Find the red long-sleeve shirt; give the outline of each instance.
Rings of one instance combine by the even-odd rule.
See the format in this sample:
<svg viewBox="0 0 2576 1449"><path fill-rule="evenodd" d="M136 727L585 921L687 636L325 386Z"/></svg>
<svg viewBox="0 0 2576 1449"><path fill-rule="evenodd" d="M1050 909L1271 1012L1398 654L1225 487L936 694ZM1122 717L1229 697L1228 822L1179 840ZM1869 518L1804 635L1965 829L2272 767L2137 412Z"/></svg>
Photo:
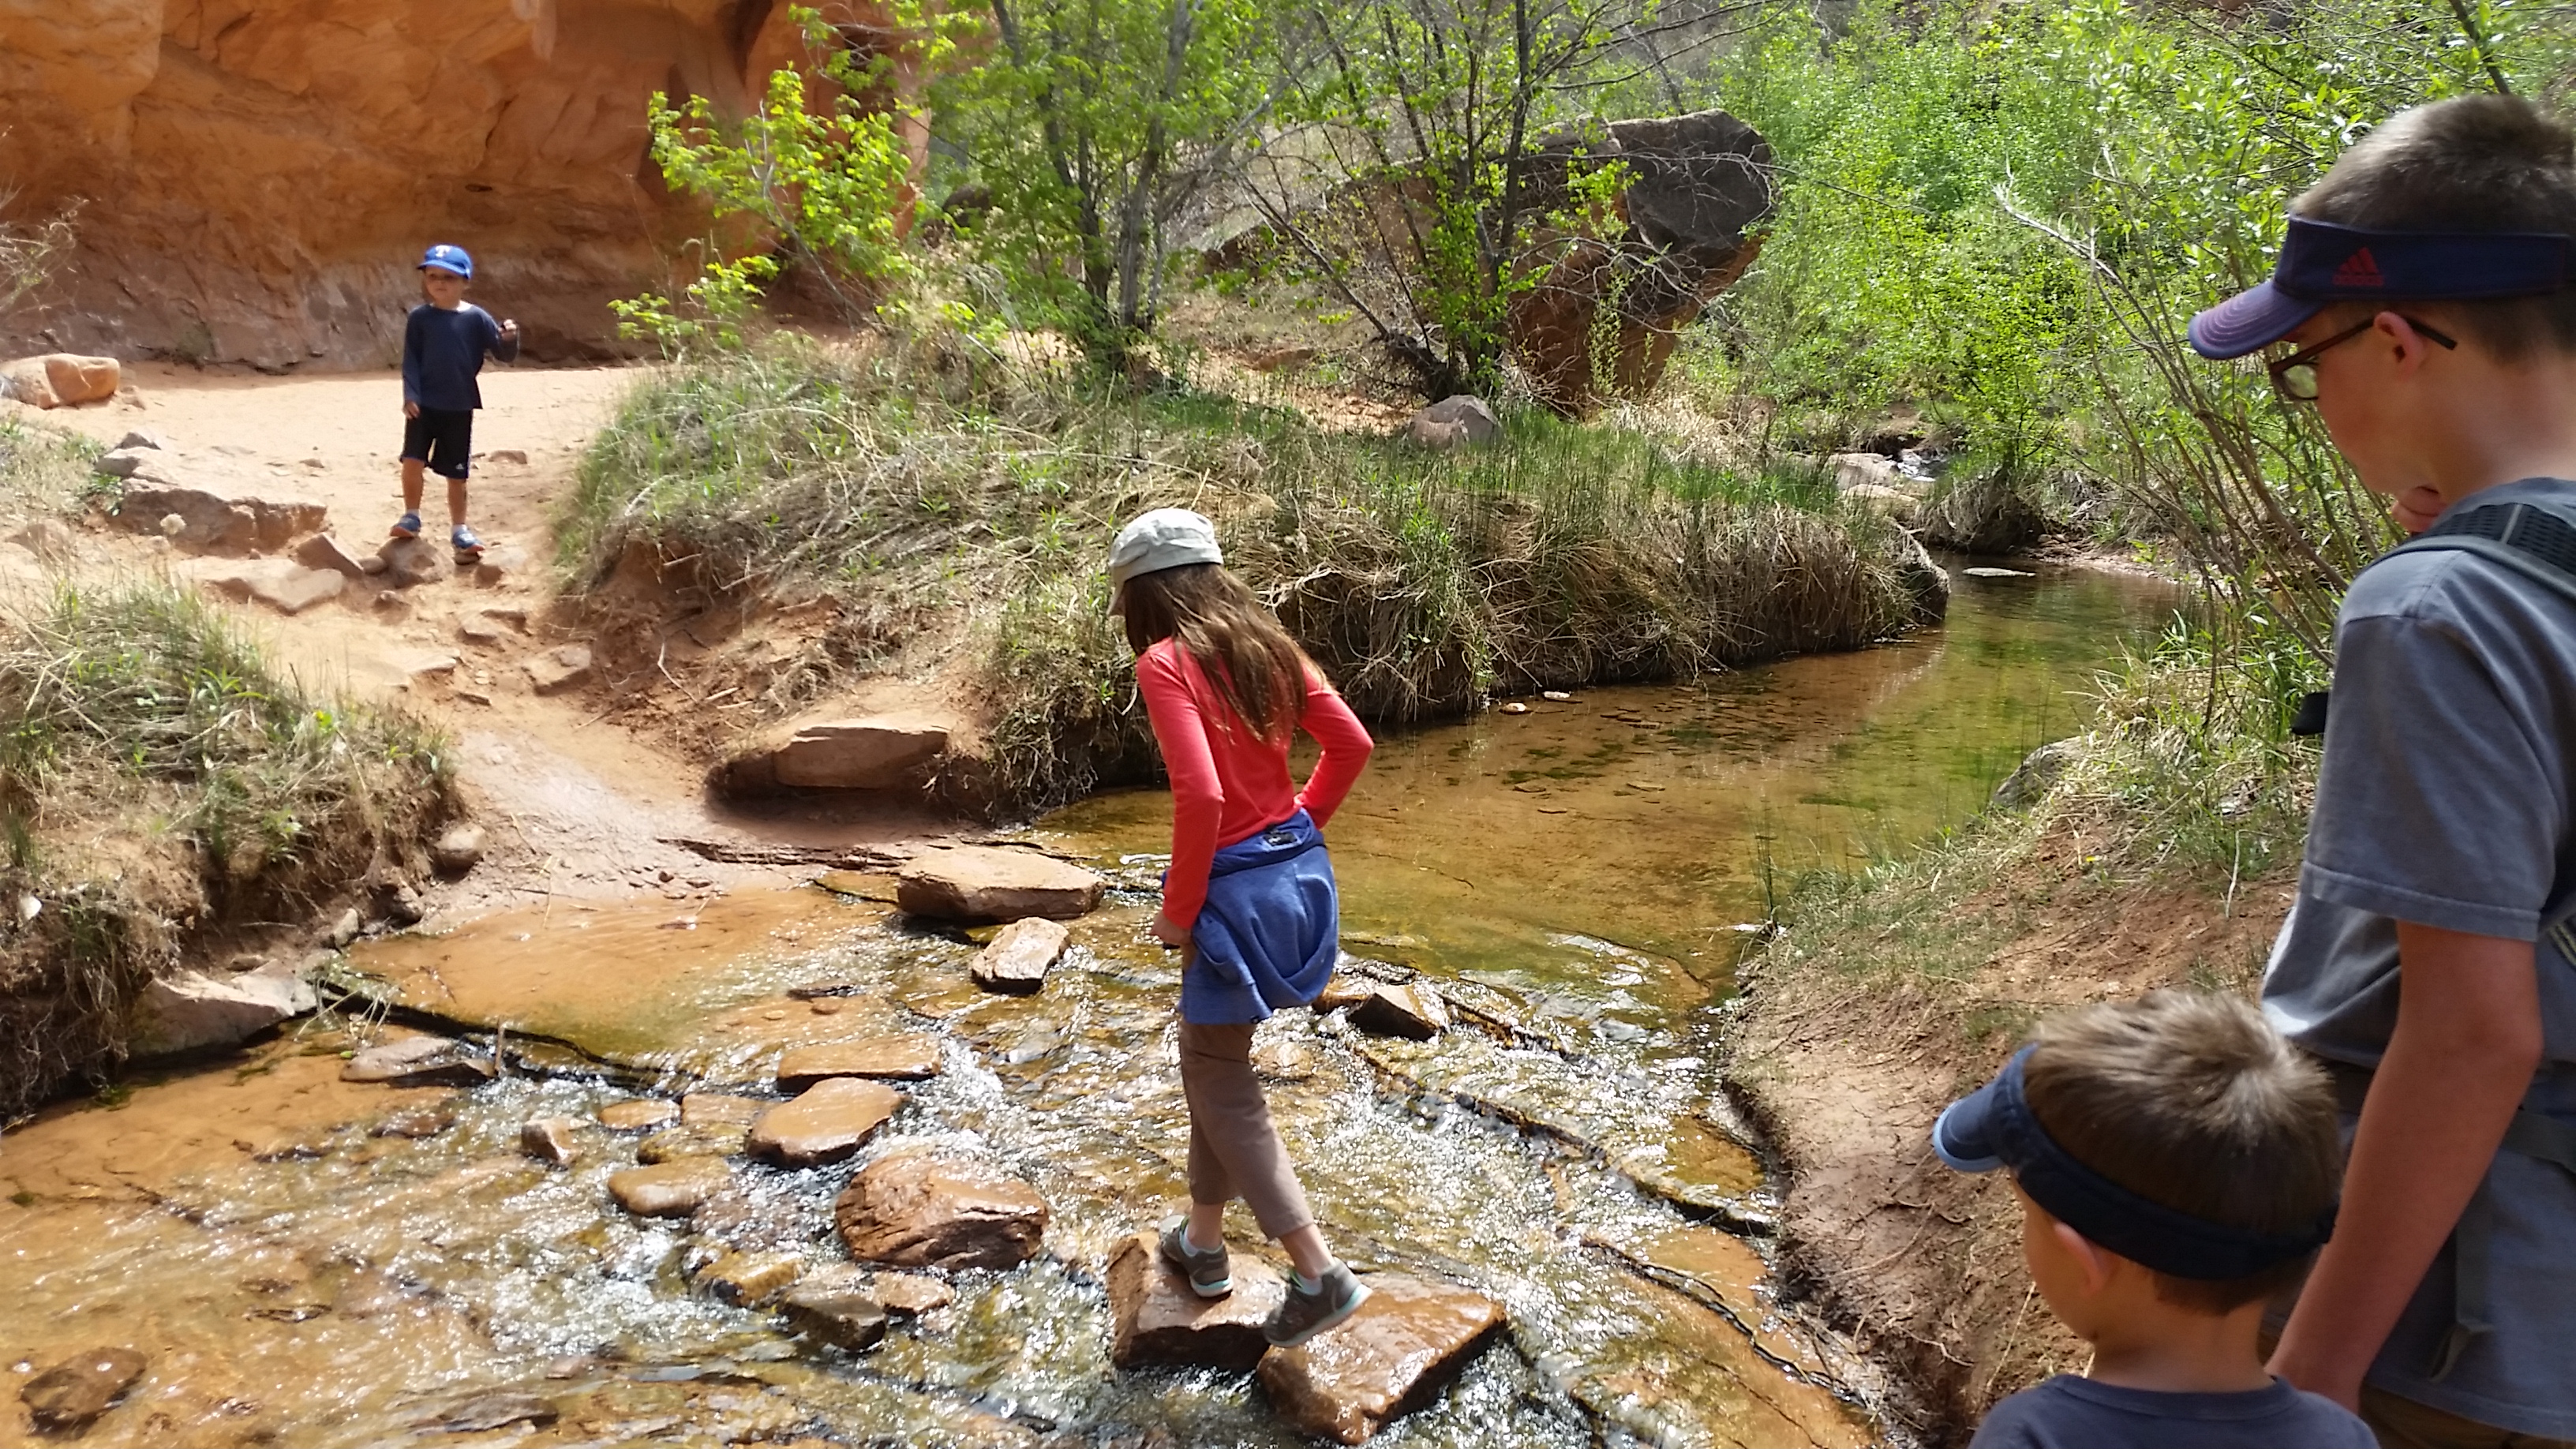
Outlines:
<svg viewBox="0 0 2576 1449"><path fill-rule="evenodd" d="M1172 638L1151 645L1137 660L1138 681L1169 776L1174 799L1174 837L1161 914L1179 927L1193 926L1204 903L1214 853L1305 811L1322 828L1346 797L1374 747L1369 734L1337 693L1316 674L1308 672L1298 725L1322 745L1321 757L1301 792L1289 773L1289 740L1262 741L1234 712L1191 656Z"/></svg>

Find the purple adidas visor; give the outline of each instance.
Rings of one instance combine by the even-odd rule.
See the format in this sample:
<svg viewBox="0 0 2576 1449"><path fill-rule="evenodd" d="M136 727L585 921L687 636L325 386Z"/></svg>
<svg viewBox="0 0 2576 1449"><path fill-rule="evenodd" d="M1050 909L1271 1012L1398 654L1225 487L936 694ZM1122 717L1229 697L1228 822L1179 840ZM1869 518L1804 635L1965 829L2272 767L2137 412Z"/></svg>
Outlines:
<svg viewBox="0 0 2576 1449"><path fill-rule="evenodd" d="M2474 299L2546 294L2569 282L2571 240L2564 234L2403 232L2365 230L2291 216L2273 278L2193 317L2187 335L2194 350L2213 361L2242 357L2280 340L2331 302L2347 300L2404 300Z"/></svg>
<svg viewBox="0 0 2576 1449"><path fill-rule="evenodd" d="M2032 1113L2024 1095L2023 1072L2033 1048L2024 1046L1993 1080L1946 1108L1933 1125L1932 1147L1943 1163L1968 1174L2007 1169L2029 1199L2093 1243L2157 1271L2188 1279L2220 1280L2244 1277L2315 1251L2330 1237L2336 1213L2331 1206L2309 1230L2288 1234L2266 1234L2201 1219L2174 1210L2100 1176L2055 1141Z"/></svg>

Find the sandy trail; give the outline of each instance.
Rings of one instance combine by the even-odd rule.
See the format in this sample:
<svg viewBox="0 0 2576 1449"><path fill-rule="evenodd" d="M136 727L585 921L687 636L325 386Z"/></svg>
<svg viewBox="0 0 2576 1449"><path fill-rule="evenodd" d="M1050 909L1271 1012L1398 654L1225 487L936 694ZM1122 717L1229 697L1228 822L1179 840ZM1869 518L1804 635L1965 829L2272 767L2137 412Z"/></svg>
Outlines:
<svg viewBox="0 0 2576 1449"><path fill-rule="evenodd" d="M710 863L665 840L750 834L810 843L900 840L938 831L940 822L920 817L851 818L828 801L783 818L747 819L719 810L704 792L702 765L605 716L616 681L553 696L536 695L525 666L542 652L583 640L571 610L557 608L551 519L587 443L643 368L522 369L494 366L483 375L469 516L499 558L517 561L494 583L464 572L396 592L358 589L292 617L247 604L233 609L304 679L400 703L441 723L457 742L456 767L472 816L488 828L490 855L470 877L431 893L434 924L552 896L623 898L655 892L685 903L737 884L778 882L779 869ZM112 444L137 427L160 433L181 454L221 454L231 468L328 507L325 529L355 553L373 552L399 512L400 377L393 371L282 377L144 362L127 370L131 389L109 404L50 413L45 420ZM134 570L167 568L176 560L158 539L89 531L80 544L84 566ZM433 539L445 529L444 481L432 476L422 514ZM486 613L526 621L491 638Z"/></svg>

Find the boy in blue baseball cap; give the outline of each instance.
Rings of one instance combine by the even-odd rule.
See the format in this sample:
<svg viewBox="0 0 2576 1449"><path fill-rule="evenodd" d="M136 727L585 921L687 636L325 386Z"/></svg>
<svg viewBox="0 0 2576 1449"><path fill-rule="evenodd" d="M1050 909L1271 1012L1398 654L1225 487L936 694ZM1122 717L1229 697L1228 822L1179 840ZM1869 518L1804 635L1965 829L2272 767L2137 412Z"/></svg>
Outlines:
<svg viewBox="0 0 2576 1449"><path fill-rule="evenodd" d="M2525 1446L2576 1442L2576 930L2576 404L2576 139L2565 126L2512 97L2481 95L2402 112L2356 144L2295 204L2273 278L2192 320L2191 345L2221 360L2278 346L2268 370L2287 406L2313 405L2337 447L2413 539L2360 573L2341 604L2322 762L2295 907L2275 945L2261 993L2270 1019L2331 1071L2352 1135L2341 1222L2284 1325L2271 1368L2301 1386L2360 1409L2387 1444Z"/></svg>
<svg viewBox="0 0 2576 1449"><path fill-rule="evenodd" d="M2374 1449L2371 1431L2350 1411L2267 1373L2260 1345L2266 1302L2296 1282L2333 1229L2341 1154L2330 1084L2241 1000L2163 990L2132 1002L2100 1003L2051 1018L1993 1081L1947 1108L1933 1127L1935 1153L1962 1172L2009 1171L2023 1212L2025 1257L2034 1285L2058 1318L2096 1350L2086 1375L2055 1377L1998 1403L1974 1435L1975 1449Z"/></svg>
<svg viewBox="0 0 2576 1449"><path fill-rule="evenodd" d="M418 266L427 300L409 313L402 362L406 427L401 457L404 512L390 532L395 540L418 537L425 469L446 477L453 549L460 563L479 560L484 546L467 522L467 486L474 411L483 406L477 380L486 353L504 362L516 360L520 333L514 320L495 321L485 310L461 300L473 274L473 260L462 247L440 243L429 247Z"/></svg>

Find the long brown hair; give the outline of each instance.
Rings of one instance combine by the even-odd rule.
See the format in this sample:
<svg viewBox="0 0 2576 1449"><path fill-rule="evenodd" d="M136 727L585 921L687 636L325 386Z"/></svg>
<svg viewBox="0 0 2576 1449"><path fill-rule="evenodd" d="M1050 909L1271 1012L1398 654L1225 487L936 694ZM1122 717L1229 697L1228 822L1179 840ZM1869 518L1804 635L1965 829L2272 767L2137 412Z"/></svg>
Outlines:
<svg viewBox="0 0 2576 1449"><path fill-rule="evenodd" d="M1124 585L1122 608L1127 639L1139 655L1163 640L1176 637L1239 718L1263 741L1279 740L1292 732L1302 711L1306 670L1312 667L1301 649L1248 588L1220 564L1204 563L1177 566L1131 577Z"/></svg>

